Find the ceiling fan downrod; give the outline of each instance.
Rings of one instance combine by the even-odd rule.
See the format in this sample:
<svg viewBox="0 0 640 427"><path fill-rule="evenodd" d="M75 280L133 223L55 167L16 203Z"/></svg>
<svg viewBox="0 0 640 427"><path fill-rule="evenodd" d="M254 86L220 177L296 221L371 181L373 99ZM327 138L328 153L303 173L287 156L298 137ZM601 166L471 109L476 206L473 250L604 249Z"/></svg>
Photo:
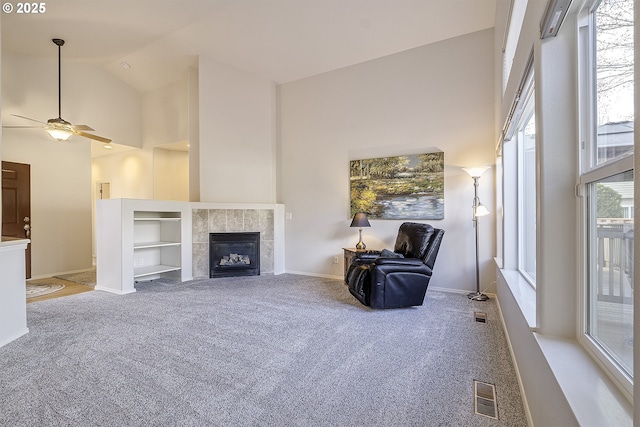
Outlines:
<svg viewBox="0 0 640 427"><path fill-rule="evenodd" d="M55 38L51 41L58 46L58 111L59 113L58 118L61 119L61 48L66 42L62 39Z"/></svg>

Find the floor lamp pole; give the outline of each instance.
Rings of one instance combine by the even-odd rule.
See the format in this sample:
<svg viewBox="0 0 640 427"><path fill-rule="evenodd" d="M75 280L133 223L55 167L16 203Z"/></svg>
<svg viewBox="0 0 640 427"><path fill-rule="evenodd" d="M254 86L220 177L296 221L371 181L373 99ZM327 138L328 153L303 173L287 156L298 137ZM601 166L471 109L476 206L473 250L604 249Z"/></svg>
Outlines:
<svg viewBox="0 0 640 427"><path fill-rule="evenodd" d="M476 292L472 292L466 295L469 299L477 301L485 301L489 299L489 297L480 291L479 262L479 239L478 220L477 209L480 204L478 195L479 177L473 177L474 181L474 189L473 212L473 223L475 230L475 265L476 287Z"/></svg>

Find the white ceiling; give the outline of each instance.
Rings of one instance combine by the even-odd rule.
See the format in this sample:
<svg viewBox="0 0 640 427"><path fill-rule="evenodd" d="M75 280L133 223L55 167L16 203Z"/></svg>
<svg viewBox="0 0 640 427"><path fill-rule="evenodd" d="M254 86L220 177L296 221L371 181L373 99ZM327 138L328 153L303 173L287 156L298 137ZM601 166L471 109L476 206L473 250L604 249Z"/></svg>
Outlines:
<svg viewBox="0 0 640 427"><path fill-rule="evenodd" d="M196 66L199 55L249 71L280 84L355 64L449 38L494 27L495 0L49 0L43 14L1 13L2 51L55 58L58 48L49 40L61 37L67 41L62 50L62 61L79 61L104 67L142 93L185 77L187 66ZM122 61L131 64L129 69L122 68Z"/></svg>

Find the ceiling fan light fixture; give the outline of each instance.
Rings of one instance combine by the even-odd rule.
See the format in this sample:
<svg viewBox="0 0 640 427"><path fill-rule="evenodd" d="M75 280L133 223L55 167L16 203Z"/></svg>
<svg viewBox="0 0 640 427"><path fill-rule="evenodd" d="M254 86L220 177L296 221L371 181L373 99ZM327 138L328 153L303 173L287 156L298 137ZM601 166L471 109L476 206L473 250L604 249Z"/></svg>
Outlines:
<svg viewBox="0 0 640 427"><path fill-rule="evenodd" d="M63 129L51 128L53 129L46 129L46 130L52 138L58 141L67 141L73 134L73 133Z"/></svg>
<svg viewBox="0 0 640 427"><path fill-rule="evenodd" d="M58 141L65 141L69 139L73 134L71 130L71 124L63 119L59 117L57 119L48 119L46 130L52 138Z"/></svg>

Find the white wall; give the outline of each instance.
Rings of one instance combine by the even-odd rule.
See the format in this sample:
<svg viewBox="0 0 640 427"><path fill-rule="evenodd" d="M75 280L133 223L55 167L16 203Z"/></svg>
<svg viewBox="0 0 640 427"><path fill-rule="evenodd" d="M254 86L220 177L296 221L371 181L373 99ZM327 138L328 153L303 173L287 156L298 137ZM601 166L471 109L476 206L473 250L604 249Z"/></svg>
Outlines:
<svg viewBox="0 0 640 427"><path fill-rule="evenodd" d="M188 107L188 81L185 73L185 78L155 90L147 92L142 96L142 115L143 143L144 147L150 147L187 140L189 136L188 131L189 114Z"/></svg>
<svg viewBox="0 0 640 427"><path fill-rule="evenodd" d="M120 198L153 199L153 149L135 150L94 158L92 162L92 178L94 182L110 182L110 198Z"/></svg>
<svg viewBox="0 0 640 427"><path fill-rule="evenodd" d="M199 108L200 126L199 130L200 152L200 200L208 202L230 202L271 203L275 202L275 134L276 130L275 87L272 82L247 72L201 57L199 64Z"/></svg>
<svg viewBox="0 0 640 427"><path fill-rule="evenodd" d="M189 201L189 153L185 151L180 151L165 149L156 146L153 150L154 189L153 198L157 200L166 200Z"/></svg>
<svg viewBox="0 0 640 427"><path fill-rule="evenodd" d="M106 181L111 182L111 198L162 199L164 194L169 194L175 191L169 189L156 188L154 175L156 168L158 177L162 175L160 169L167 167L166 173L168 177L176 168L180 169L180 179L185 182L171 184L177 188L188 187L188 175L184 175L184 168L189 165L177 167L165 150L158 151L160 158L154 159L155 147L184 141L189 139L188 79L185 73L185 78L181 80L141 95L141 122L142 136L141 149L101 156L93 159L93 182ZM157 180L160 187L168 182L163 180ZM172 157L182 157L177 154Z"/></svg>
<svg viewBox="0 0 640 427"><path fill-rule="evenodd" d="M184 78L178 81L144 94L142 106L143 115L143 143L144 149L152 149L154 178L153 183L153 198L159 200L180 200L189 201L189 153L163 149L163 145L189 141L189 122L190 118L189 101L189 77L186 72Z"/></svg>
<svg viewBox="0 0 640 427"><path fill-rule="evenodd" d="M473 182L460 167L494 164L493 48L493 30L485 30L284 85L279 90L280 133L279 184L279 200L293 216L286 224L286 249L287 271L342 277L342 248L355 246L358 230L350 228L348 162L352 159L425 152L435 147L445 152L445 219L425 221L446 231L430 286L463 290L475 290L474 233L471 218ZM496 280L490 261L494 254L494 225L491 216L480 220L481 288L487 287ZM371 228L363 229L363 239L370 248L392 248L401 221L373 220ZM481 178L480 197L484 205L493 206L493 169ZM335 256L339 256L340 264L332 264Z"/></svg>
<svg viewBox="0 0 640 427"><path fill-rule="evenodd" d="M40 129L3 129L2 160L31 164L32 244L32 277L39 277L91 268L92 239L91 226L91 196L92 192L90 146L89 140L76 136L66 143L56 143ZM95 133L111 138L118 143L126 145L141 145L140 130L140 102L138 93L101 69L88 65L62 61L62 117L75 124L87 124L96 129ZM57 58L44 59L3 53L2 62L2 124L24 125L30 122L9 115L14 113L44 121L57 116L58 97L57 84Z"/></svg>
<svg viewBox="0 0 640 427"><path fill-rule="evenodd" d="M189 68L188 73L188 113L190 118L188 127L189 139L189 200L193 202L200 202L200 163L199 120L199 74L197 69L193 68Z"/></svg>

